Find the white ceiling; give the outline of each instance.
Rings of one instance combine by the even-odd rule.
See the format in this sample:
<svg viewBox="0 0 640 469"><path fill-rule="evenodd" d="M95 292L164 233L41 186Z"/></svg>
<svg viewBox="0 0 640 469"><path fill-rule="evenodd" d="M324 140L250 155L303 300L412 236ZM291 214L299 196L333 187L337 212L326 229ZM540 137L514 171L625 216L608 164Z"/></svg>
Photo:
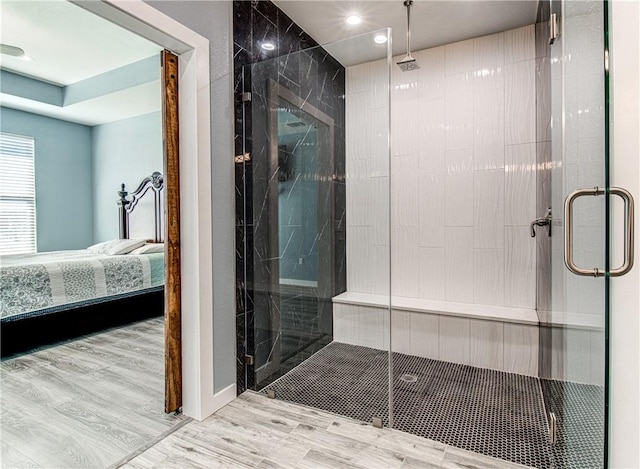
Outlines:
<svg viewBox="0 0 640 469"><path fill-rule="evenodd" d="M498 1L486 0L415 0L411 12L411 50L418 50L499 32L535 23L538 0L502 0ZM277 5L320 44L325 44L388 27L392 27L393 55L406 54L406 9L403 4L403 0L387 1L367 0L353 1L315 0L274 0ZM338 58L344 65L350 65L370 60L371 51L364 48L353 48L348 52L342 52ZM362 24L355 26L347 25L344 18L355 13L362 17Z"/></svg>
<svg viewBox="0 0 640 469"><path fill-rule="evenodd" d="M0 56L0 66L4 69L59 85L68 85L160 53L160 47L85 10L64 0L1 0L0 5L0 42L23 48L33 61L24 61L4 55ZM447 1L415 0L412 10L412 49L417 50L502 31L534 23L538 0L451 0ZM393 54L398 55L405 53L406 11L402 0L387 1L275 0L276 4L317 41L324 44L389 27L393 28ZM159 85L155 83L70 106L58 107L0 94L0 104L88 125L94 125L159 110L159 95L154 91ZM360 41L350 41L350 48L346 42L330 50L346 66L384 56L385 46L368 45L370 36L363 36ZM361 25L349 27L344 20L351 13L357 13L364 19Z"/></svg>
<svg viewBox="0 0 640 469"><path fill-rule="evenodd" d="M22 48L34 60L26 61L5 55L0 55L0 66L10 71L62 86L71 84L141 60L160 53L162 48L79 7L64 0L1 0L0 5L0 42ZM5 95L0 96L0 104L32 112L42 112L46 115L80 123L97 122L102 123L142 114L135 109L135 105L141 105L141 109L160 108L159 94L152 96L147 90L131 102L131 93L114 93L100 98L100 104L107 106L109 112L103 112L95 101L66 107L47 106Z"/></svg>

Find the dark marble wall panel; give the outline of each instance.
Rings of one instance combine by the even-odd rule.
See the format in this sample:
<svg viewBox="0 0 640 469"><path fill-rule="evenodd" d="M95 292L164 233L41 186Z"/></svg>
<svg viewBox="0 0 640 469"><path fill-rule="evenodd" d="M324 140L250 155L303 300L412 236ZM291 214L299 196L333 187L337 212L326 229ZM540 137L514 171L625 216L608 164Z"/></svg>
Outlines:
<svg viewBox="0 0 640 469"><path fill-rule="evenodd" d="M235 1L233 5L234 25L235 153L236 236L236 276L238 392L259 386L255 381L255 371L276 353L283 365L269 376L259 376L260 380L267 382L301 361L315 348L330 341L332 334L332 310L331 297L346 290L345 108L345 69L293 21L269 1ZM325 228L317 243L325 248L318 250L319 270L325 278L314 288L282 288L274 278L278 278L278 262L274 260L273 202L274 166L270 161L270 140L269 113L278 103L271 102L268 85L271 79L332 118L334 123L333 158L322 156L318 162L315 178L319 181L320 195L325 199L325 221L319 220L319 232ZM248 354L255 356L255 365L244 365L245 346ZM274 43L274 51L265 51L260 45L266 41ZM243 91L252 92L252 102L242 102Z"/></svg>

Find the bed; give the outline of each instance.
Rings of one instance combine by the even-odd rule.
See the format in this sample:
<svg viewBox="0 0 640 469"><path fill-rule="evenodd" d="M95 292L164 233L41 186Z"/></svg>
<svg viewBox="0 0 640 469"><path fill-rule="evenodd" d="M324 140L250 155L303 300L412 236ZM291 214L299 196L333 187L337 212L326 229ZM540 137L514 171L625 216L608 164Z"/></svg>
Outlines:
<svg viewBox="0 0 640 469"><path fill-rule="evenodd" d="M101 243L79 250L7 256L0 257L0 346L2 358L8 356L71 338L163 314L164 284L163 207L162 201L164 182L162 175L156 172L144 179L130 195L123 184L118 192L119 239ZM135 210L135 223L131 222Z"/></svg>

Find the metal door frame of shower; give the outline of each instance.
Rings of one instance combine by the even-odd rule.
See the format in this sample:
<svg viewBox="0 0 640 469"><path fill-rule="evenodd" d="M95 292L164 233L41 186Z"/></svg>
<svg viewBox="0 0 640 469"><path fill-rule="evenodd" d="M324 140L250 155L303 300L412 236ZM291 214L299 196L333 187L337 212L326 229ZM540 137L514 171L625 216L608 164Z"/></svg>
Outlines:
<svg viewBox="0 0 640 469"><path fill-rule="evenodd" d="M609 405L609 461L612 467L638 467L640 463L640 450L637 444L640 439L640 381L637 376L640 369L640 295L638 289L640 282L640 252L636 249L635 256L636 268L628 274L613 281L611 286L610 303L614 315L610 324L609 365L609 381L611 389ZM636 2L609 2L608 17L610 28L608 36L610 48L610 72L608 89L610 93L610 117L615 126L611 126L610 131L612 158L610 168L611 184L626 188L638 197L640 192L640 75L640 5ZM611 235L614 242L613 253L616 254L616 240L621 239L622 227L614 207L612 215L614 225ZM636 219L640 219L640 205L636 204L635 213ZM637 229L635 235L636 244L640 246L640 233Z"/></svg>
<svg viewBox="0 0 640 469"><path fill-rule="evenodd" d="M608 63L609 49L609 7L608 0L602 0L603 6L603 44L604 54L603 61L604 83L604 164L605 168L604 179L604 185L606 192L605 201L605 230L604 249L605 253L604 266L605 270L604 287L605 291L604 320L604 421L603 425L604 443L603 453L604 457L603 464L605 468L609 467L609 446L610 430L609 426L610 412L609 405L610 397L610 317L611 313L610 302L610 278L611 258L610 251L612 246L611 241L611 203L609 190L611 186L610 181L610 101L610 80Z"/></svg>

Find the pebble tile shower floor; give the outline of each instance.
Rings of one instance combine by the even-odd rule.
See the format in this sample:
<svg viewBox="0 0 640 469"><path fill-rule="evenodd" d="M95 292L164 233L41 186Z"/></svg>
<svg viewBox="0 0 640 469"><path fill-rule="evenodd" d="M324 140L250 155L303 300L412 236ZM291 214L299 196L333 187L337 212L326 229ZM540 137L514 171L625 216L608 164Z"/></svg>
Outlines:
<svg viewBox="0 0 640 469"><path fill-rule="evenodd" d="M394 428L474 452L538 468L556 468L569 467L561 449L550 446L540 380L532 377L394 353L394 399L393 404ZM371 423L373 417L381 417L386 425L389 405L388 376L388 353L381 350L333 342L300 365L262 390L275 390L276 398L314 407ZM597 399L588 397L582 401L583 415L597 415ZM579 467L602 467L601 454L587 454ZM587 431L584 447L600 447L592 432ZM568 394L557 387L554 391L558 408L563 408L562 398ZM546 390L550 392L553 386L564 386L559 381L547 382ZM580 392L582 385L572 384L572 393ZM593 396L594 390L588 390L587 394Z"/></svg>

